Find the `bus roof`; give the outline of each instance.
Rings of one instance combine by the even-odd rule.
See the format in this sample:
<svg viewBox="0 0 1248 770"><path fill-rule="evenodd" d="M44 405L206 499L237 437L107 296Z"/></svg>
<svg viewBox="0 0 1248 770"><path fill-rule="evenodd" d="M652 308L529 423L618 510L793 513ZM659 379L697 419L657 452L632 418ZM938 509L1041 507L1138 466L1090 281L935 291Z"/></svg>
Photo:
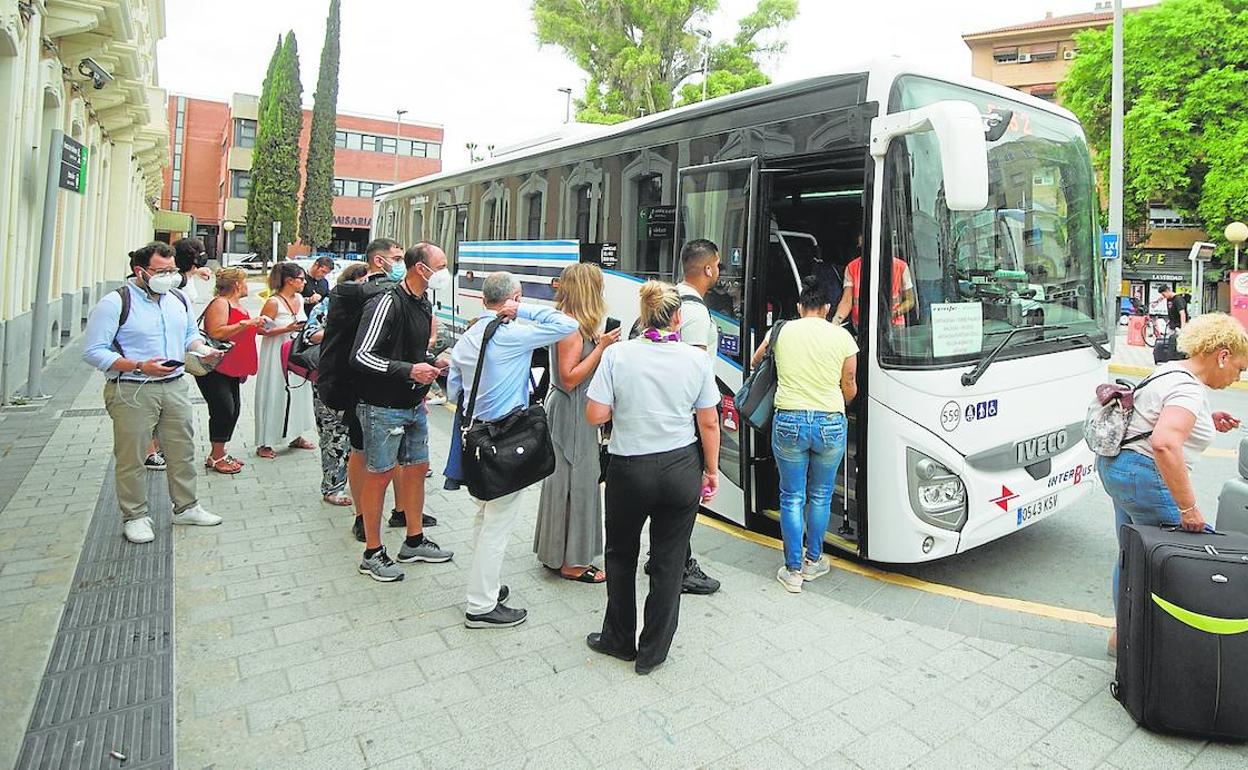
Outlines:
<svg viewBox="0 0 1248 770"><path fill-rule="evenodd" d="M374 197L375 201L409 189L468 173L478 175L489 168L643 129L678 123L816 89L856 75L869 77L868 87L876 91L871 82L886 83L888 88L901 75L916 75L964 86L1026 104L1031 107L1077 122L1077 118L1064 108L1017 90L987 80L916 65L895 56L847 68L843 71L762 86L611 125L572 124L550 134L514 144L487 161L402 182L379 189Z"/></svg>

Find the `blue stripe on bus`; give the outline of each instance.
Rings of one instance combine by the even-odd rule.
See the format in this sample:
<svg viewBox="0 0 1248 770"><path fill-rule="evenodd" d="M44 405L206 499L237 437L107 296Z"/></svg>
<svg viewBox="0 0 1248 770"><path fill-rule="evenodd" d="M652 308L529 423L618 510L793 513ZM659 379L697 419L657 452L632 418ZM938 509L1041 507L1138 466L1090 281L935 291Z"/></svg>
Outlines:
<svg viewBox="0 0 1248 770"><path fill-rule="evenodd" d="M575 247L580 243L576 240L500 240L498 241L467 241L458 243L461 247L466 246L470 247L493 246L571 246Z"/></svg>
<svg viewBox="0 0 1248 770"><path fill-rule="evenodd" d="M458 253L457 257L478 259L484 261L536 260L543 261L554 261L577 262L580 256L576 254L554 254L519 252L482 252L465 250Z"/></svg>

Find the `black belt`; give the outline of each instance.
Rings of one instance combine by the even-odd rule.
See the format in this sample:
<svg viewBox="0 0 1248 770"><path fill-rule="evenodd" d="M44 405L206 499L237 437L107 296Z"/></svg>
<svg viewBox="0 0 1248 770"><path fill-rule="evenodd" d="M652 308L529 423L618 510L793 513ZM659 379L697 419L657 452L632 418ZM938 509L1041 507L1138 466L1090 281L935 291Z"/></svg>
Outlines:
<svg viewBox="0 0 1248 770"><path fill-rule="evenodd" d="M172 382L181 378L184 375L180 373L170 377L162 379L143 379L120 377L116 378L115 382L121 382L145 384L163 384Z"/></svg>

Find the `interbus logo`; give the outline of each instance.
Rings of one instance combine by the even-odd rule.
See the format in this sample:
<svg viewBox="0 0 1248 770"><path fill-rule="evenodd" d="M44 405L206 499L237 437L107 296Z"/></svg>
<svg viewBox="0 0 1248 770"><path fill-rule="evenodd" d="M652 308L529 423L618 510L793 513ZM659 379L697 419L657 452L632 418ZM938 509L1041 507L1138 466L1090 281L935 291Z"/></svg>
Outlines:
<svg viewBox="0 0 1248 770"><path fill-rule="evenodd" d="M1068 431L1064 428L1014 443L1015 445L1016 459L1019 465L1029 465L1057 454L1065 449L1069 442Z"/></svg>

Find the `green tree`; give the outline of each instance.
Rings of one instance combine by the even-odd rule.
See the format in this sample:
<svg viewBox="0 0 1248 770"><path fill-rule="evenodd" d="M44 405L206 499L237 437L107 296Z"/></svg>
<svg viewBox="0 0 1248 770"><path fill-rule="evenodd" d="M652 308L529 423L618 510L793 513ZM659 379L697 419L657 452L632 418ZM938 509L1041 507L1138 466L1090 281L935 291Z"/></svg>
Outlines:
<svg viewBox="0 0 1248 770"><path fill-rule="evenodd" d="M302 95L296 39L293 32L288 32L270 63L260 97L256 141L251 171L252 186L248 202L247 235L250 248L263 256L266 262L273 257L282 258L295 233L298 192L300 187L299 160L299 137L302 127ZM277 255L272 254L271 227L274 220L281 223Z"/></svg>
<svg viewBox="0 0 1248 770"><path fill-rule="evenodd" d="M1246 216L1248 205L1248 115L1242 108L1243 95L1248 94L1248 0L1167 0L1159 5L1127 14L1124 20L1124 225L1129 229L1145 226L1150 202L1160 200L1195 220L1215 239L1229 221ZM1094 152L1100 178L1107 183L1110 136L1110 79L1112 55L1112 29L1080 32L1076 37L1079 55L1058 92L1063 103L1080 118Z"/></svg>
<svg viewBox="0 0 1248 770"><path fill-rule="evenodd" d="M300 211L299 232L301 240L314 251L319 247L328 246L332 238L332 188L334 168L337 94L338 90L340 15L339 0L331 0L326 25L325 39L321 53L320 66L314 100L306 165L303 198Z"/></svg>
<svg viewBox="0 0 1248 770"><path fill-rule="evenodd" d="M759 67L763 57L781 53L786 45L779 39L766 41L797 15L797 0L760 0L754 12L739 21L738 31L732 39L709 44L702 31L718 8L718 0L535 0L532 5L538 43L558 46L589 75L584 96L576 101L579 122L613 123L666 110L679 104L702 100L703 83L682 83L688 77L701 71L706 53L706 98L714 97L770 83Z"/></svg>

